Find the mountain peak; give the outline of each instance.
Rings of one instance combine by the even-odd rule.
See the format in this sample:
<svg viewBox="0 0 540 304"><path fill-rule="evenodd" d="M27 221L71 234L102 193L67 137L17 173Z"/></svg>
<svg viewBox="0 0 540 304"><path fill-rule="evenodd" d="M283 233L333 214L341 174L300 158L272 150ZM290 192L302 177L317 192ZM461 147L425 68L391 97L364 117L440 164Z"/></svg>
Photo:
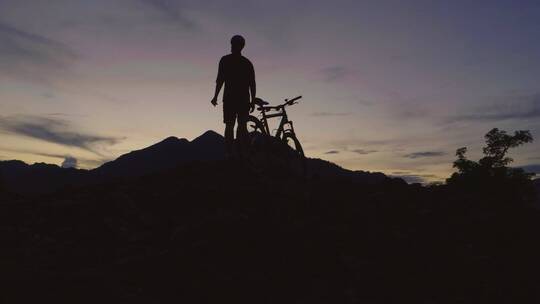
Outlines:
<svg viewBox="0 0 540 304"><path fill-rule="evenodd" d="M182 142L186 142L187 140L185 138L181 138L181 139L175 136L169 136L160 142L155 145L163 144L178 143Z"/></svg>
<svg viewBox="0 0 540 304"><path fill-rule="evenodd" d="M188 140L184 138L180 138L173 136L169 136L163 140L143 149L130 152L128 155L131 153L138 151L142 151L167 149L187 144L190 142Z"/></svg>
<svg viewBox="0 0 540 304"><path fill-rule="evenodd" d="M224 154L223 149L223 137L213 131L208 131L203 134L192 141L191 142L184 138L178 138L174 136L170 136L159 142L145 148L127 153L93 170L93 172L102 177L106 176L115 177L139 176L172 168L182 163L197 160L211 160L222 159Z"/></svg>
<svg viewBox="0 0 540 304"><path fill-rule="evenodd" d="M179 138L175 136L170 136L166 138L162 141L164 142L169 141L177 141Z"/></svg>
<svg viewBox="0 0 540 304"><path fill-rule="evenodd" d="M212 130L208 130L201 135L192 140L192 142L205 141L219 141L223 140L223 136L216 132Z"/></svg>

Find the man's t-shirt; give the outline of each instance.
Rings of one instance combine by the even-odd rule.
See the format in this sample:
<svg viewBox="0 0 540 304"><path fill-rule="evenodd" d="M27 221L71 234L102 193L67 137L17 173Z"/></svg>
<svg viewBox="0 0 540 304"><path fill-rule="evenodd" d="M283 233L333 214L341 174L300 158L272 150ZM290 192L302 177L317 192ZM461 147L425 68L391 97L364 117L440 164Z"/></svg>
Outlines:
<svg viewBox="0 0 540 304"><path fill-rule="evenodd" d="M245 57L241 55L230 54L222 57L219 63L219 66L217 78L217 82L224 81L225 86L224 90L223 99L223 103L249 103L250 97L249 87L255 83L255 75L252 63Z"/></svg>

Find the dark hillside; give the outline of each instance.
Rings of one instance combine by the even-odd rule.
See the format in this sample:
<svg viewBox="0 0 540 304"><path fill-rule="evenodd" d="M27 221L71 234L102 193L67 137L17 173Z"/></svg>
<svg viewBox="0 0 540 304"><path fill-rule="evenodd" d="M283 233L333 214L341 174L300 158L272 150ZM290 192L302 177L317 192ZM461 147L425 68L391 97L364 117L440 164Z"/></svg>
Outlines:
<svg viewBox="0 0 540 304"><path fill-rule="evenodd" d="M101 168L119 173L119 177L64 187L36 197L7 191L0 192L0 237L3 246L0 252L0 296L4 303L52 302L57 303L210 303L222 302L258 303L539 303L540 295L537 280L539 271L540 213L534 206L511 198L504 187L474 189L470 187L407 185L403 180L386 177L382 174L347 170L323 160L308 160L308 176L298 173L298 159L289 159L289 151L270 139L263 139L249 161L213 159L211 153L202 160L186 159L172 166L159 158L165 156L172 158L217 143L211 133L190 142L172 137L146 149L128 154ZM29 165L13 162L7 165L27 171ZM159 164L163 168L155 171L147 163ZM130 172L131 167L141 171Z"/></svg>
<svg viewBox="0 0 540 304"><path fill-rule="evenodd" d="M536 284L540 217L537 211L526 206L497 201L497 197L484 197L486 204L478 204L479 194L456 193L444 187L428 188L407 185L398 180L387 179L376 185L362 184L353 178L303 180L280 170L261 172L241 163L222 161L187 163L165 172L133 179L73 189L39 198L1 205L0 232L5 243L1 255L3 296L6 303L24 303L48 299L63 303L127 302L132 303L168 303L172 302L205 303L229 300L239 303L265 302L272 303L402 303L405 299L415 302L454 303L507 302L533 303L539 298Z"/></svg>

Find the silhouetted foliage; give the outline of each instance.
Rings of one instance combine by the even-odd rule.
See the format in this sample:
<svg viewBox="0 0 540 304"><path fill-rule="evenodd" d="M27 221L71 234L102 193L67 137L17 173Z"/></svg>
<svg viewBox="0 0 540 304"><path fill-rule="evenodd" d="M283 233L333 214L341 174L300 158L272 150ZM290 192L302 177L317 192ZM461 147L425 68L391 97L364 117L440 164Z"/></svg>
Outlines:
<svg viewBox="0 0 540 304"><path fill-rule="evenodd" d="M512 168L507 166L514 160L506 155L510 148L514 148L533 141L533 137L529 131L525 130L516 131L513 135L509 135L506 131L494 128L485 135L486 145L483 149L484 156L478 162L467 159L466 154L467 148L463 147L456 150L457 159L452 166L458 170L447 181L448 185L457 187L461 190L472 190L483 194L487 193L494 197L501 198L501 194L504 198L511 198L516 201L529 202L534 200L535 190L531 180L534 174L526 173L522 168Z"/></svg>

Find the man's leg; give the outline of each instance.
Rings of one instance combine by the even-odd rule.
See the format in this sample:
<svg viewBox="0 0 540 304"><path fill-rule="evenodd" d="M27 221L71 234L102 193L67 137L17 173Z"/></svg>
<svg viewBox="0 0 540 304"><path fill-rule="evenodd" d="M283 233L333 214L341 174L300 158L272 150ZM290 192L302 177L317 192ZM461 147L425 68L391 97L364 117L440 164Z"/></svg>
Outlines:
<svg viewBox="0 0 540 304"><path fill-rule="evenodd" d="M247 138L248 133L247 130L247 121L244 119L240 119L240 117L239 116L238 122L238 126L236 132L236 138L241 141L245 141Z"/></svg>
<svg viewBox="0 0 540 304"><path fill-rule="evenodd" d="M226 122L225 131L225 148L226 158L229 158L233 156L234 152L234 121L232 122Z"/></svg>
<svg viewBox="0 0 540 304"><path fill-rule="evenodd" d="M236 115L233 108L231 108L231 105L225 102L223 106L224 116L225 130L224 134L225 138L225 150L226 158L231 158L234 154L234 128L236 117Z"/></svg>
<svg viewBox="0 0 540 304"><path fill-rule="evenodd" d="M247 120L249 113L249 109L247 106L244 110L244 108L240 109L239 113L238 114L238 124L236 132L236 137L239 144L240 151L243 156L247 156L248 142Z"/></svg>

